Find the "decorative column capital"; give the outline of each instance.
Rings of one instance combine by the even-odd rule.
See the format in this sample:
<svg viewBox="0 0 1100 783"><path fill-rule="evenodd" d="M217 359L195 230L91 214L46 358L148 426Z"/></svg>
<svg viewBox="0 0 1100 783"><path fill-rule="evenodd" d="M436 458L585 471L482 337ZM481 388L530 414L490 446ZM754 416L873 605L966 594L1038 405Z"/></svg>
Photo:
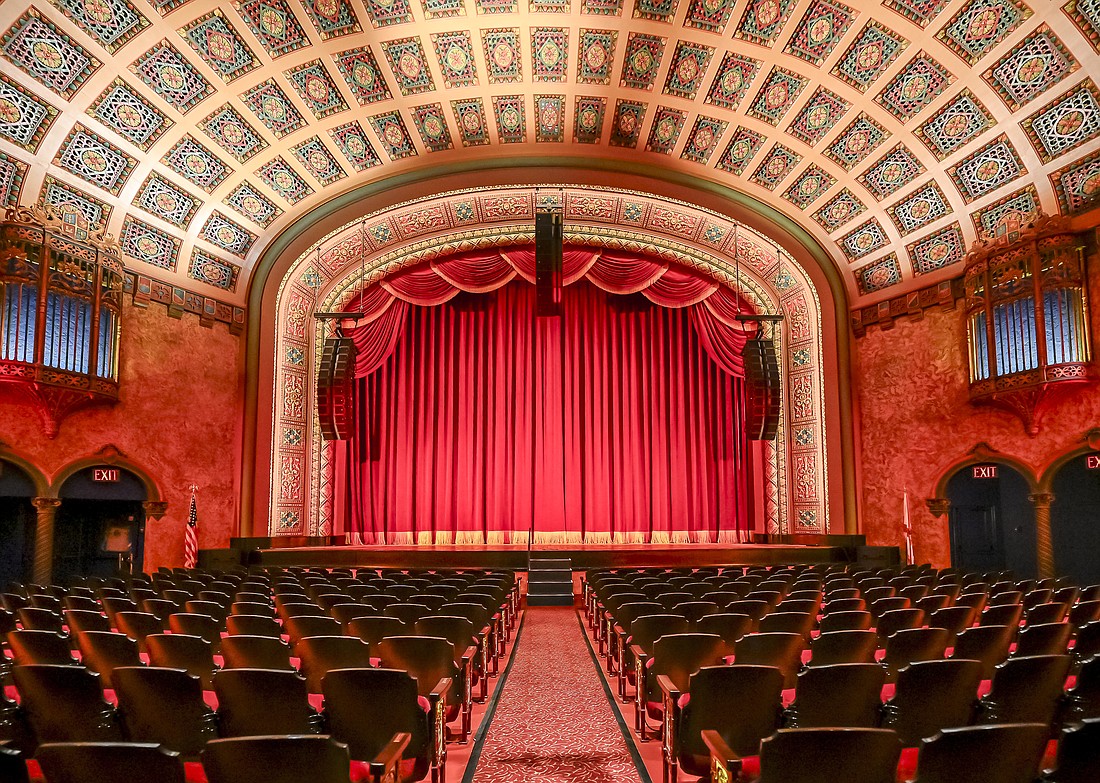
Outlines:
<svg viewBox="0 0 1100 783"><path fill-rule="evenodd" d="M157 520L161 519L167 513L168 501L144 501L142 505L146 518Z"/></svg>
<svg viewBox="0 0 1100 783"><path fill-rule="evenodd" d="M1039 493L1029 494L1028 499L1037 509L1042 508L1050 509L1049 508L1054 500L1054 494L1050 492L1041 492Z"/></svg>
<svg viewBox="0 0 1100 783"><path fill-rule="evenodd" d="M32 497L32 503L36 509L40 512L48 510L54 510L60 506L62 502L60 498L46 497Z"/></svg>
<svg viewBox="0 0 1100 783"><path fill-rule="evenodd" d="M927 498L925 501L926 506L931 514L937 518L943 517L949 511L950 505L950 499L946 498Z"/></svg>

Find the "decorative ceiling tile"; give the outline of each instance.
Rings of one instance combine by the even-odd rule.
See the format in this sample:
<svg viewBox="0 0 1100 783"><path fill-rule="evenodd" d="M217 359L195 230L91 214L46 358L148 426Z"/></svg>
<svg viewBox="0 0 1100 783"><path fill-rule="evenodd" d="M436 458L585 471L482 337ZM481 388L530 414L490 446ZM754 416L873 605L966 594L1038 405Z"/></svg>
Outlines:
<svg viewBox="0 0 1100 783"><path fill-rule="evenodd" d="M507 14L516 13L517 5L516 0L475 0L477 7L478 15Z"/></svg>
<svg viewBox="0 0 1100 783"><path fill-rule="evenodd" d="M473 86L478 84L476 65L469 31L455 31L443 33L432 33L431 38L445 84L450 88Z"/></svg>
<svg viewBox="0 0 1100 783"><path fill-rule="evenodd" d="M425 19L447 18L464 15L466 11L464 0L422 0L422 6Z"/></svg>
<svg viewBox="0 0 1100 783"><path fill-rule="evenodd" d="M585 143L596 144L600 142L606 110L606 97L577 96L575 103L574 118L574 141L578 143Z"/></svg>
<svg viewBox="0 0 1100 783"><path fill-rule="evenodd" d="M223 202L244 216L262 227L266 228L282 214L282 210L249 183L245 181L232 191Z"/></svg>
<svg viewBox="0 0 1100 783"><path fill-rule="evenodd" d="M128 0L52 0L50 1L109 52L113 53L150 25L149 21Z"/></svg>
<svg viewBox="0 0 1100 783"><path fill-rule="evenodd" d="M640 138L640 134L648 104L643 102L629 101L617 98L609 143L612 146L636 148Z"/></svg>
<svg viewBox="0 0 1100 783"><path fill-rule="evenodd" d="M896 254L892 252L882 259L855 270L855 274L860 295L866 295L892 286L901 282L901 270Z"/></svg>
<svg viewBox="0 0 1100 783"><path fill-rule="evenodd" d="M819 87L802 109L788 128L787 131L812 147L820 142L849 110L850 104L824 87Z"/></svg>
<svg viewBox="0 0 1100 783"><path fill-rule="evenodd" d="M888 135L886 130L865 113L861 113L837 138L826 150L826 155L847 171L851 170L865 159L887 139Z"/></svg>
<svg viewBox="0 0 1100 783"><path fill-rule="evenodd" d="M1100 97L1094 84L1086 80L1057 98L1045 107L1027 118L1021 124L1033 146L1044 164L1097 138L1100 134Z"/></svg>
<svg viewBox="0 0 1100 783"><path fill-rule="evenodd" d="M292 147L291 151L311 176L318 180L324 187L340 179L345 177L346 173L319 137L314 136Z"/></svg>
<svg viewBox="0 0 1100 783"><path fill-rule="evenodd" d="M436 152L453 148L453 143L448 125L444 115L442 106L439 102L415 107L411 110L414 123L419 131L422 141L426 149L431 152Z"/></svg>
<svg viewBox="0 0 1100 783"><path fill-rule="evenodd" d="M1080 67L1078 63L1046 24L1042 24L1029 36L982 75L1009 108L1014 111L1040 95Z"/></svg>
<svg viewBox="0 0 1100 783"><path fill-rule="evenodd" d="M651 90L659 69L667 38L631 32L628 39L622 70L621 86L642 90Z"/></svg>
<svg viewBox="0 0 1100 783"><path fill-rule="evenodd" d="M775 42L788 18L795 0L749 0L735 31L734 37L764 46L769 47Z"/></svg>
<svg viewBox="0 0 1100 783"><path fill-rule="evenodd" d="M92 231L105 229L112 209L104 202L78 189L60 181L50 175L46 175L40 193L39 202L44 205L52 206L60 211L76 211L83 217Z"/></svg>
<svg viewBox="0 0 1100 783"><path fill-rule="evenodd" d="M728 143L726 148L717 164L718 168L731 173L737 176L741 176L748 164L760 149L764 141L764 137L755 131L742 127L738 127Z"/></svg>
<svg viewBox="0 0 1100 783"><path fill-rule="evenodd" d="M215 10L197 19L179 32L204 61L228 83L233 81L259 66L259 62L220 10Z"/></svg>
<svg viewBox="0 0 1100 783"><path fill-rule="evenodd" d="M750 108L748 114L776 126L793 104L808 82L808 80L780 67L775 67L758 93Z"/></svg>
<svg viewBox="0 0 1100 783"><path fill-rule="evenodd" d="M938 160L942 160L968 143L995 124L995 120L969 90L964 90L914 132L933 153Z"/></svg>
<svg viewBox="0 0 1100 783"><path fill-rule="evenodd" d="M200 204L197 199L153 171L140 188L134 202L138 207L180 228L186 228L192 219Z"/></svg>
<svg viewBox="0 0 1100 783"><path fill-rule="evenodd" d="M623 0L581 0L582 13L597 15L606 15L617 16L621 15Z"/></svg>
<svg viewBox="0 0 1100 783"><path fill-rule="evenodd" d="M1005 136L1002 135L947 170L965 200L968 203L1027 173L1015 150Z"/></svg>
<svg viewBox="0 0 1100 783"><path fill-rule="evenodd" d="M736 0L691 0L691 4L684 22L684 26L702 30L713 33L721 34L728 23Z"/></svg>
<svg viewBox="0 0 1100 783"><path fill-rule="evenodd" d="M813 0L796 27L784 50L786 54L791 54L816 66L820 66L837 45L853 21L855 14L852 9L836 0Z"/></svg>
<svg viewBox="0 0 1100 783"><path fill-rule="evenodd" d="M182 113L186 113L214 91L212 86L178 50L166 39L152 47L130 66L131 70L158 94L164 100Z"/></svg>
<svg viewBox="0 0 1100 783"><path fill-rule="evenodd" d="M533 13L560 13L567 14L570 10L570 0L529 0L528 9Z"/></svg>
<svg viewBox="0 0 1100 783"><path fill-rule="evenodd" d="M1021 0L970 0L940 29L936 37L972 67L1016 28L1032 15L1031 9Z"/></svg>
<svg viewBox="0 0 1100 783"><path fill-rule="evenodd" d="M348 105L325 68L321 60L314 60L285 72L285 76L307 105L316 118L320 119L348 109Z"/></svg>
<svg viewBox="0 0 1100 783"><path fill-rule="evenodd" d="M658 105L645 150L667 155L671 153L677 142L685 120L685 112Z"/></svg>
<svg viewBox="0 0 1100 783"><path fill-rule="evenodd" d="M218 258L196 247L192 253L188 271L188 277L195 280L229 292L235 291L240 269L237 265L231 263Z"/></svg>
<svg viewBox="0 0 1100 783"><path fill-rule="evenodd" d="M54 161L56 165L114 195L118 194L135 167L137 161L96 134L77 124L62 144Z"/></svg>
<svg viewBox="0 0 1100 783"><path fill-rule="evenodd" d="M881 226L874 217L867 221L841 238L839 242L842 249L850 261L858 259L887 245L888 239Z"/></svg>
<svg viewBox="0 0 1100 783"><path fill-rule="evenodd" d="M960 226L957 222L937 231L923 239L906 246L907 251L914 275L919 276L962 261L966 251L965 240Z"/></svg>
<svg viewBox="0 0 1100 783"><path fill-rule="evenodd" d="M200 237L218 247L243 259L257 237L219 212L214 211L207 220L200 233Z"/></svg>
<svg viewBox="0 0 1100 783"><path fill-rule="evenodd" d="M908 45L908 41L874 20L868 22L831 71L833 75L861 92L865 92L895 61Z"/></svg>
<svg viewBox="0 0 1100 783"><path fill-rule="evenodd" d="M883 91L875 97L876 101L903 122L911 118L939 95L954 81L954 77L946 69L925 53L921 52L917 55L894 77Z"/></svg>
<svg viewBox="0 0 1100 783"><path fill-rule="evenodd" d="M278 195L292 205L296 204L311 195L314 191L296 171L281 156L277 156L256 171L256 176L267 185Z"/></svg>
<svg viewBox="0 0 1100 783"><path fill-rule="evenodd" d="M818 166L811 164L796 179L788 189L783 193L783 197L800 209L804 210L836 184L837 179Z"/></svg>
<svg viewBox="0 0 1100 783"><path fill-rule="evenodd" d="M0 136L12 142L23 149L33 153L36 152L42 140L58 115L58 110L0 73Z"/></svg>
<svg viewBox="0 0 1100 783"><path fill-rule="evenodd" d="M375 29L392 25L413 22L413 17L409 0L363 0L372 25Z"/></svg>
<svg viewBox="0 0 1100 783"><path fill-rule="evenodd" d="M490 143L489 132L483 103L481 98L470 98L459 100L451 100L451 106L463 147L488 145Z"/></svg>
<svg viewBox="0 0 1100 783"><path fill-rule="evenodd" d="M922 27L926 27L946 6L950 0L883 0L883 5L900 14L911 21Z"/></svg>
<svg viewBox="0 0 1100 783"><path fill-rule="evenodd" d="M138 94L122 79L116 78L87 110L88 114L98 120L125 139L144 151L148 150L174 123Z"/></svg>
<svg viewBox="0 0 1100 783"><path fill-rule="evenodd" d="M526 141L525 109L524 96L520 95L509 95L493 97L493 107L499 138L502 143L518 143Z"/></svg>
<svg viewBox="0 0 1100 783"><path fill-rule="evenodd" d="M671 22L676 12L678 0L634 0L633 17L664 22Z"/></svg>
<svg viewBox="0 0 1100 783"><path fill-rule="evenodd" d="M199 143L189 135L185 135L161 160L164 165L190 182L208 193L213 191L232 171L223 161Z"/></svg>
<svg viewBox="0 0 1100 783"><path fill-rule="evenodd" d="M1100 50L1100 0L1069 0L1063 6L1063 10L1092 45L1094 49Z"/></svg>
<svg viewBox="0 0 1100 783"><path fill-rule="evenodd" d="M210 138L222 147L239 162L243 163L268 146L267 143L253 127L230 105L226 104L199 123L199 128Z"/></svg>
<svg viewBox="0 0 1100 783"><path fill-rule="evenodd" d="M434 90L434 84L421 42L418 36L383 43L382 46L402 95L409 96Z"/></svg>
<svg viewBox="0 0 1100 783"><path fill-rule="evenodd" d="M611 70L614 64L614 52L617 39L617 31L581 29L579 33L578 68L577 83L606 85L610 84Z"/></svg>
<svg viewBox="0 0 1100 783"><path fill-rule="evenodd" d="M857 180L879 199L883 199L907 185L926 170L905 145L900 143L869 167Z"/></svg>
<svg viewBox="0 0 1100 783"><path fill-rule="evenodd" d="M902 235L911 233L951 213L950 206L938 184L932 181L922 187L910 196L886 211Z"/></svg>
<svg viewBox="0 0 1100 783"><path fill-rule="evenodd" d="M25 180L28 168L27 164L0 151L0 207L6 208L15 206L19 203L23 185Z"/></svg>
<svg viewBox="0 0 1100 783"><path fill-rule="evenodd" d="M705 103L736 111L760 68L760 61L729 51L724 57L707 95Z"/></svg>
<svg viewBox="0 0 1100 783"><path fill-rule="evenodd" d="M382 100L391 99L391 94L374 56L369 48L365 47L341 52L333 56L343 77L361 105L365 105Z"/></svg>
<svg viewBox="0 0 1100 783"><path fill-rule="evenodd" d="M1069 164L1050 175L1050 180L1058 199L1062 214L1077 214L1096 205L1100 197L1100 153L1095 153Z"/></svg>
<svg viewBox="0 0 1100 783"><path fill-rule="evenodd" d="M306 124L304 118L273 79L268 79L242 95L241 99L265 126L280 138L297 130Z"/></svg>
<svg viewBox="0 0 1100 783"><path fill-rule="evenodd" d="M396 160L417 155L417 152L399 111L392 111L372 116L369 119L371 126L382 143L387 154L391 160Z"/></svg>
<svg viewBox="0 0 1100 783"><path fill-rule="evenodd" d="M176 270L181 243L180 239L150 225L132 216L126 216L119 238L119 243L122 253L130 259L173 272Z"/></svg>
<svg viewBox="0 0 1100 783"><path fill-rule="evenodd" d="M664 93L694 101L714 51L713 47L709 47L682 40L677 44L664 86Z"/></svg>
<svg viewBox="0 0 1100 783"><path fill-rule="evenodd" d="M1034 215L1042 208L1035 185L1030 184L1025 187L1000 199L985 207L972 213L972 217L977 236L991 238L996 236L997 228L1005 215L1013 212L1025 215Z"/></svg>
<svg viewBox="0 0 1100 783"><path fill-rule="evenodd" d="M801 160L802 156L781 144L777 143L768 153L752 175L750 179L770 190L774 190L791 172Z"/></svg>
<svg viewBox="0 0 1100 783"><path fill-rule="evenodd" d="M163 16L191 1L192 0L148 0L150 5L155 9Z"/></svg>
<svg viewBox="0 0 1100 783"><path fill-rule="evenodd" d="M350 4L347 0L300 0L307 14L323 40L328 40L332 38L356 33L361 31L361 27Z"/></svg>
<svg viewBox="0 0 1100 783"><path fill-rule="evenodd" d="M65 99L71 99L95 71L100 67L101 63L44 17L35 8L28 8L0 38L0 52L10 61L26 73Z"/></svg>
<svg viewBox="0 0 1100 783"><path fill-rule="evenodd" d="M362 127L356 120L329 130L331 137L343 154L357 171L363 171L381 164L382 162Z"/></svg>
<svg viewBox="0 0 1100 783"><path fill-rule="evenodd" d="M858 199L854 195L848 188L845 188L812 215L813 219L821 225L827 232L832 233L866 210L866 205Z"/></svg>
<svg viewBox="0 0 1100 783"><path fill-rule="evenodd" d="M519 37L519 28L493 28L482 31L482 40L490 83L506 83L517 82L522 79L521 56Z"/></svg>
<svg viewBox="0 0 1100 783"><path fill-rule="evenodd" d="M295 16L287 0L238 0L236 8L269 55L276 58L310 45L309 38Z"/></svg>
<svg viewBox="0 0 1100 783"><path fill-rule="evenodd" d="M565 133L565 95L534 95L534 101L536 116L536 142L563 142Z"/></svg>
<svg viewBox="0 0 1100 783"><path fill-rule="evenodd" d="M729 123L721 120L700 115L696 120L681 154L680 158L707 165Z"/></svg>
<svg viewBox="0 0 1100 783"><path fill-rule="evenodd" d="M562 82L567 80L567 61L568 39L567 31L563 28L532 27L531 31L532 77L535 82Z"/></svg>

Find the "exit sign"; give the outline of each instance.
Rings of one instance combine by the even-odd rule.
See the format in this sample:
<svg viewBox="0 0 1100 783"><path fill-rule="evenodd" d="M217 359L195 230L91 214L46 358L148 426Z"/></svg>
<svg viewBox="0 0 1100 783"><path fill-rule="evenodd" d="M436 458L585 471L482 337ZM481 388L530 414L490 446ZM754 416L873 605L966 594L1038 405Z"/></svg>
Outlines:
<svg viewBox="0 0 1100 783"><path fill-rule="evenodd" d="M1100 454L1088 454L1086 457L1086 468L1090 470L1096 470L1100 469Z"/></svg>
<svg viewBox="0 0 1100 783"><path fill-rule="evenodd" d="M116 468L93 468L92 479L95 482L109 483L118 482L120 479L120 469Z"/></svg>
<svg viewBox="0 0 1100 783"><path fill-rule="evenodd" d="M995 465L979 465L972 468L972 475L974 479L996 479L998 476L998 467Z"/></svg>

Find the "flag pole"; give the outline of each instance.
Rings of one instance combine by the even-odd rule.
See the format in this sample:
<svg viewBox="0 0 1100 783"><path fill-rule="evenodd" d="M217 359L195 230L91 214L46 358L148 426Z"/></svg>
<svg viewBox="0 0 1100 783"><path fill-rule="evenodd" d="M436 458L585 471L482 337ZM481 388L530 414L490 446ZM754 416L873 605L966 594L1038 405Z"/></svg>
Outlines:
<svg viewBox="0 0 1100 783"><path fill-rule="evenodd" d="M915 565L915 555L913 537L913 530L910 517L908 488L903 489L903 509L902 524L905 548L906 565Z"/></svg>

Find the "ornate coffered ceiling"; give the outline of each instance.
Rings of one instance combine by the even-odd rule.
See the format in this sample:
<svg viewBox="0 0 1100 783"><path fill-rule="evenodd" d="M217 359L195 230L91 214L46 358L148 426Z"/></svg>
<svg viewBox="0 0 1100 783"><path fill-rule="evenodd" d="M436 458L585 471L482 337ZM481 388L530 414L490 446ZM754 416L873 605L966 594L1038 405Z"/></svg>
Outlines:
<svg viewBox="0 0 1100 783"><path fill-rule="evenodd" d="M1100 93L1089 74L1100 73L1100 0L357 0L4 0L0 6L0 203L65 205L119 238L131 270L240 305L255 261L279 232L311 208L361 185L458 162L581 157L649 166L739 190L787 214L820 242L844 275L853 305L866 304L956 275L966 247L1005 210L1041 208L1049 214L1078 212L1093 206L1100 184Z"/></svg>

